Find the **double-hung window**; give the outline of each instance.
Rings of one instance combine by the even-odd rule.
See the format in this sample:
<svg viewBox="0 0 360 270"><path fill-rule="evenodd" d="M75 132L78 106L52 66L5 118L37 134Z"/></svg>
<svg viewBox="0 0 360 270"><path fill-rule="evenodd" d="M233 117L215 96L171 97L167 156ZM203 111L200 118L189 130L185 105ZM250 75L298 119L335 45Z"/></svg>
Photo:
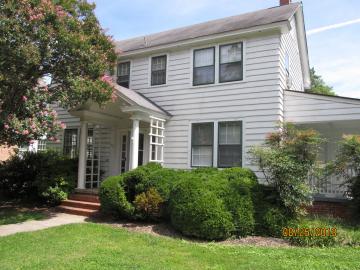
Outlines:
<svg viewBox="0 0 360 270"><path fill-rule="evenodd" d="M193 67L193 84L194 86L198 85L213 84L215 81L215 49L216 48L212 47L210 48L200 49L194 50Z"/></svg>
<svg viewBox="0 0 360 270"><path fill-rule="evenodd" d="M121 86L128 88L129 88L130 76L130 62L124 62L118 64L117 73L117 83Z"/></svg>
<svg viewBox="0 0 360 270"><path fill-rule="evenodd" d="M219 64L220 62L219 71L219 83L225 82L238 81L243 79L243 42L231 44L225 45L221 45L219 49L220 53L219 54Z"/></svg>
<svg viewBox="0 0 360 270"><path fill-rule="evenodd" d="M238 167L242 166L242 121L233 121L231 122L219 122L218 125L218 167Z"/></svg>
<svg viewBox="0 0 360 270"><path fill-rule="evenodd" d="M214 127L213 123L193 123L192 126L192 133L191 166L194 167L211 167L213 163L213 149Z"/></svg>
<svg viewBox="0 0 360 270"><path fill-rule="evenodd" d="M151 59L151 86L160 85L166 84L166 72L167 60L167 56L165 55L161 56L153 57Z"/></svg>
<svg viewBox="0 0 360 270"><path fill-rule="evenodd" d="M63 154L71 158L75 158L77 156L78 134L78 130L76 129L65 129L64 134L64 139Z"/></svg>

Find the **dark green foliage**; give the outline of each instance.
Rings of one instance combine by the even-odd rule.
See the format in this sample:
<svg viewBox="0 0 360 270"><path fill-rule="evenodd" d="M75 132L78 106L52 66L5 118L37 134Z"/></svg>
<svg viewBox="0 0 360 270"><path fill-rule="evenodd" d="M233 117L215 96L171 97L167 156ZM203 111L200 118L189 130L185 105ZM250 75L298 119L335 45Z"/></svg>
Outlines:
<svg viewBox="0 0 360 270"><path fill-rule="evenodd" d="M317 75L315 70L313 66L310 71L311 79L311 89L307 91L310 93L314 93L319 94L335 96L335 93L332 87L328 86L324 81L320 75Z"/></svg>
<svg viewBox="0 0 360 270"><path fill-rule="evenodd" d="M26 200L31 200L48 203L52 205L58 204L61 200L66 199L68 193L72 191L75 186L77 177L77 160L67 158L56 152L52 151L35 153L29 152L24 153L22 157L14 156L8 160L0 164L0 189L7 197L12 198Z"/></svg>
<svg viewBox="0 0 360 270"><path fill-rule="evenodd" d="M231 215L226 209L223 201L220 199L213 193L207 190L201 183L197 182L197 177L192 178L194 179L189 178L176 186L171 193L170 200L171 224L185 235L212 240L224 239L230 236L234 228Z"/></svg>
<svg viewBox="0 0 360 270"><path fill-rule="evenodd" d="M134 208L132 204L128 202L124 188L124 180L122 176L111 176L102 182L99 193L99 196L101 204L101 209L104 213L116 215L114 216L118 217L123 217L130 218L134 212Z"/></svg>

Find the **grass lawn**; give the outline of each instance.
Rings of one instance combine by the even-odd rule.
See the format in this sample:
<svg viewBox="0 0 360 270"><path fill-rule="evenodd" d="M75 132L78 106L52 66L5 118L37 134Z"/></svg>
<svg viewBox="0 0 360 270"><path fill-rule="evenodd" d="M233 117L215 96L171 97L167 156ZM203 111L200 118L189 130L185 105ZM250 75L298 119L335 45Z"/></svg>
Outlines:
<svg viewBox="0 0 360 270"><path fill-rule="evenodd" d="M29 220L38 220L43 219L47 216L45 214L39 211L25 210L21 210L14 208L0 208L0 225L12 224L17 223L23 222Z"/></svg>
<svg viewBox="0 0 360 270"><path fill-rule="evenodd" d="M87 223L62 226L35 232L18 234L0 238L0 269L129 269L259 269L360 269L360 249L344 247L340 248L272 248L241 246L225 246L217 244L208 244L190 243L185 241L125 231L121 229L99 224Z"/></svg>

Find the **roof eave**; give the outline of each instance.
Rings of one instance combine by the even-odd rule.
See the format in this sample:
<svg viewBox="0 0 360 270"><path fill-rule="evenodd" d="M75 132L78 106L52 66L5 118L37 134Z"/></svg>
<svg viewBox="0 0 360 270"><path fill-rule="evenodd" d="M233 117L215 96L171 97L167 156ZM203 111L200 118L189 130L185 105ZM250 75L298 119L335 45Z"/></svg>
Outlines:
<svg viewBox="0 0 360 270"><path fill-rule="evenodd" d="M204 36L171 43L140 49L125 52L121 51L117 51L119 57L123 58L141 54L154 53L154 52L168 49L172 49L177 47L181 47L192 46L198 44L205 43L211 41L235 38L240 36L258 33L275 31L284 32L284 27L288 29L290 28L289 20L284 20L278 22L269 24L261 25L239 30L220 33L212 35Z"/></svg>

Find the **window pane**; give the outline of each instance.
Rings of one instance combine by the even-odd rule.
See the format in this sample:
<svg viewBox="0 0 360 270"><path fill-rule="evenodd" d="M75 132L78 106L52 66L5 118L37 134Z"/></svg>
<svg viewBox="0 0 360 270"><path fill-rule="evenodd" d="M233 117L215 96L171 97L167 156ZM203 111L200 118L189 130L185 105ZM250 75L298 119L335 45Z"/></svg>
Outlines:
<svg viewBox="0 0 360 270"><path fill-rule="evenodd" d="M219 78L220 82L236 81L241 80L243 79L242 64L241 62L234 62L236 63L222 64L220 66L220 71Z"/></svg>
<svg viewBox="0 0 360 270"><path fill-rule="evenodd" d="M214 65L214 48L206 48L208 49L195 50L194 53L194 67L202 67L207 66Z"/></svg>
<svg viewBox="0 0 360 270"><path fill-rule="evenodd" d="M126 62L124 63L120 63L118 66L117 75L120 76L125 76L130 75L130 62Z"/></svg>
<svg viewBox="0 0 360 270"><path fill-rule="evenodd" d="M117 74L117 83L121 86L128 88L129 88L130 72L130 62L124 62L126 63L121 63L118 65Z"/></svg>
<svg viewBox="0 0 360 270"><path fill-rule="evenodd" d="M238 43L236 44L232 44L228 45L220 46L220 64L226 63L237 62L238 62L242 60L242 43Z"/></svg>
<svg viewBox="0 0 360 270"><path fill-rule="evenodd" d="M241 122L222 122L220 123L219 124L219 144L221 145L228 144L232 145L237 144L241 144L241 137L242 127Z"/></svg>
<svg viewBox="0 0 360 270"><path fill-rule="evenodd" d="M240 145L219 145L218 166L221 167L240 167L242 162L242 146Z"/></svg>
<svg viewBox="0 0 360 270"><path fill-rule="evenodd" d="M207 167L212 166L212 146L193 146L192 149L192 166L196 166Z"/></svg>
<svg viewBox="0 0 360 270"><path fill-rule="evenodd" d="M151 63L151 85L158 85L165 84L166 82L166 63L167 59L166 54L165 56L153 57Z"/></svg>
<svg viewBox="0 0 360 270"><path fill-rule="evenodd" d="M197 123L192 125L192 145L213 145L213 123Z"/></svg>
<svg viewBox="0 0 360 270"><path fill-rule="evenodd" d="M65 129L64 134L64 147L63 151L64 155L66 155L72 158L75 158L77 154L77 129Z"/></svg>
<svg viewBox="0 0 360 270"><path fill-rule="evenodd" d="M207 84L214 83L214 74L215 76L214 66L208 66L210 67L206 67L194 68L194 73L193 84L196 85Z"/></svg>

